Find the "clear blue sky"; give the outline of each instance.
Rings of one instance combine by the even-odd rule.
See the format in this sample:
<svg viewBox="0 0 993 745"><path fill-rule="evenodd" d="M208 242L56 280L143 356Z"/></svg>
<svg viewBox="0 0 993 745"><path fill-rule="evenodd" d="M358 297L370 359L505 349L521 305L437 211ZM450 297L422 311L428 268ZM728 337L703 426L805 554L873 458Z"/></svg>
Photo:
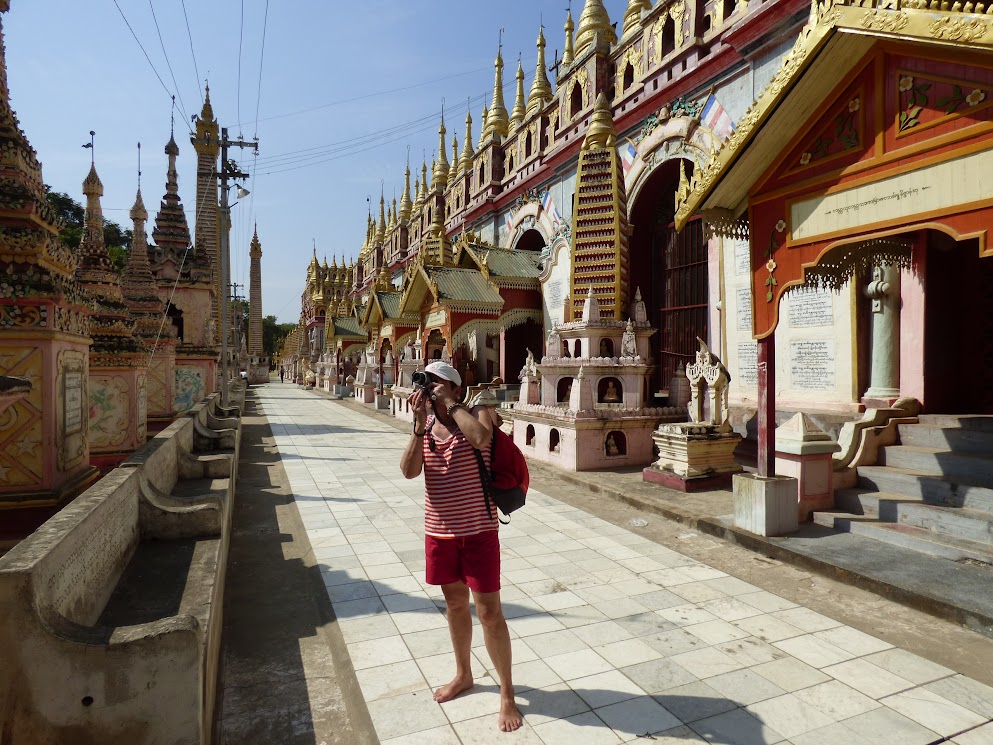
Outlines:
<svg viewBox="0 0 993 745"><path fill-rule="evenodd" d="M273 0L269 3L260 87L260 67L266 0L184 0L191 30L188 34L181 0L120 0L116 1L150 58L150 65L112 0L14 0L4 17L9 81L14 109L42 162L45 182L82 200L81 183L88 170L89 152L81 147L95 129L97 167L105 187L104 215L127 227L136 188L136 142L142 142L143 199L153 217L164 189L166 160L163 150L169 136L170 98L151 66L177 98L176 137L180 147L180 189L192 231L195 206L195 163L187 125L202 104L200 82L209 76L214 112L231 136L260 137L260 152L248 196L232 209L232 281L248 283L248 243L256 220L263 249L263 312L288 322L298 319L300 294L314 239L319 255L355 257L364 236L367 195L377 211L381 180L388 199L401 194L408 146L413 171L438 148L437 120L444 97L449 141L454 130L462 147L467 96L472 98L474 141L478 139L483 96L491 98L498 30L504 26L505 101L512 108L518 52L523 53L526 92L533 79L538 25L544 20L548 62L563 45L565 9L563 0L414 0ZM626 0L605 0L611 19L621 25ZM583 0L575 0L572 14L578 24ZM254 161L246 150L241 165L251 172Z"/></svg>

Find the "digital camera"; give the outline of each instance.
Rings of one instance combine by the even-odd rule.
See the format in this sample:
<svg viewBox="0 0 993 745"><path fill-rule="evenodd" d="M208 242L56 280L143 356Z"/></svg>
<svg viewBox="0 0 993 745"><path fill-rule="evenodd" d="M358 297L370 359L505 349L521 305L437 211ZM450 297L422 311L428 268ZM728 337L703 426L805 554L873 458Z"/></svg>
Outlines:
<svg viewBox="0 0 993 745"><path fill-rule="evenodd" d="M429 375L423 371L414 371L411 376L411 381L414 388L425 389L431 382Z"/></svg>

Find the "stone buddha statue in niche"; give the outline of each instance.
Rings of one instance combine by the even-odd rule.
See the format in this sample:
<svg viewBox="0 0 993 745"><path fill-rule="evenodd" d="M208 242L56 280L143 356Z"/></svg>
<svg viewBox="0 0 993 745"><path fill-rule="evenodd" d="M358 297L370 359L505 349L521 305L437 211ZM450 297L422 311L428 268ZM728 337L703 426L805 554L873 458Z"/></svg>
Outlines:
<svg viewBox="0 0 993 745"><path fill-rule="evenodd" d="M609 380L607 384L606 390L604 394L603 401L605 403L618 403L620 400L619 392L613 380Z"/></svg>
<svg viewBox="0 0 993 745"><path fill-rule="evenodd" d="M615 456L620 454L613 434L609 434L606 439L606 444L605 444L607 456Z"/></svg>

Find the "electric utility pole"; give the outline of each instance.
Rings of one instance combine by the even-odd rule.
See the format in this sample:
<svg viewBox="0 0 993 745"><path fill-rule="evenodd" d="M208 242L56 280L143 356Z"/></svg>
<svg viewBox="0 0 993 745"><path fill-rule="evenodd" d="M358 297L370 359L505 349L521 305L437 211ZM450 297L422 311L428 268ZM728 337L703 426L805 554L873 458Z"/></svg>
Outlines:
<svg viewBox="0 0 993 745"><path fill-rule="evenodd" d="M222 295L221 310L222 356L221 387L223 407L229 406L229 377L228 364L229 356L230 270L230 206L228 201L229 179L239 180L248 178L249 174L240 171L237 163L228 158L228 147L251 148L258 152L258 142L247 142L242 139L228 140L228 128L221 128L221 167L218 176L220 180L220 263ZM249 194L245 189L244 194Z"/></svg>

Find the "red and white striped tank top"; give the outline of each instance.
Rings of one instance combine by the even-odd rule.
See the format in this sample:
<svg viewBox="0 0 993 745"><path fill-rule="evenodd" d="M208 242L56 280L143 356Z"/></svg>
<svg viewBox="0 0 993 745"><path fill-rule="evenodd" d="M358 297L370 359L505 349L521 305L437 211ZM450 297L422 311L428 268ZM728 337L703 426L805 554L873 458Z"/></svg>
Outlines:
<svg viewBox="0 0 993 745"><path fill-rule="evenodd" d="M494 506L492 519L488 515L474 449L460 429L456 428L453 434L444 441L433 436L434 416L427 421L428 433L422 443L424 464L425 486L425 533L438 537L458 537L474 535L485 531L499 529ZM487 447L482 452L484 463L489 467L490 453ZM433 439L435 447L432 452L428 442Z"/></svg>

